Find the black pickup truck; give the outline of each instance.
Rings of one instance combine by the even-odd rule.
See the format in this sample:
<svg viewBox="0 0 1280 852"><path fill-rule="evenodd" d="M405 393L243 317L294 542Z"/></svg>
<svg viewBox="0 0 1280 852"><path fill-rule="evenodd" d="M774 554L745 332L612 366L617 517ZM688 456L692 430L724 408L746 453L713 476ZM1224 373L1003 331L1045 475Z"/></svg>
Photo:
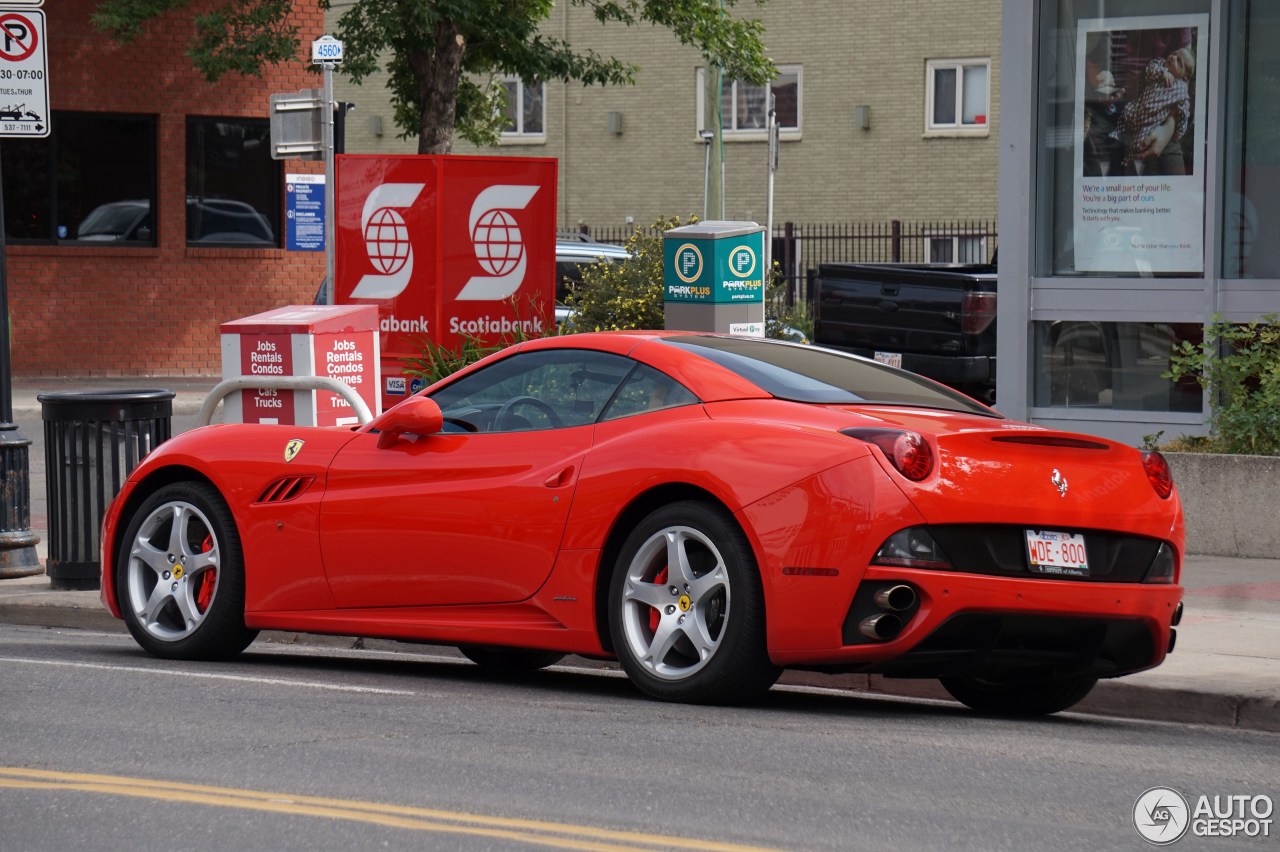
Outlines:
<svg viewBox="0 0 1280 852"><path fill-rule="evenodd" d="M987 403L994 402L996 367L996 264L987 264L911 264L827 263L819 265L815 299L814 344L847 351L922 374Z"/></svg>

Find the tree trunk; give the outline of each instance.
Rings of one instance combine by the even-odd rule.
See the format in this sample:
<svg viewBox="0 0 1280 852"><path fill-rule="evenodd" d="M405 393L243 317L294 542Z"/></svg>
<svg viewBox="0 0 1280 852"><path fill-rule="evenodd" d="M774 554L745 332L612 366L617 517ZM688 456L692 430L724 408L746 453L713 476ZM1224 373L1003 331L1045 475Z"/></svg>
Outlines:
<svg viewBox="0 0 1280 852"><path fill-rule="evenodd" d="M426 54L418 54L409 61L418 80L421 111L418 154L448 154L451 150L453 139L458 86L466 44L458 26L454 22L445 20L437 25L433 50Z"/></svg>

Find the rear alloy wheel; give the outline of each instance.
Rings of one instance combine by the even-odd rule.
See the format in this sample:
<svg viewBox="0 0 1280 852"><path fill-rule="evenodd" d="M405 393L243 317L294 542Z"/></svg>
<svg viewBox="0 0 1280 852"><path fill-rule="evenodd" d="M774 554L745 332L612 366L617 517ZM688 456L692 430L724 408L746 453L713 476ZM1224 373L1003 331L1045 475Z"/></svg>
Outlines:
<svg viewBox="0 0 1280 852"><path fill-rule="evenodd" d="M1046 715L1066 710L1083 700L1097 682L1097 678L1090 677L1068 678L1042 682L999 682L966 677L962 678L940 678L941 684L954 698L975 711L995 715L1019 715L1023 716Z"/></svg>
<svg viewBox="0 0 1280 852"><path fill-rule="evenodd" d="M145 650L157 656L175 659L227 659L241 652L257 635L244 624L245 584L242 551L231 513L217 491L205 483L189 482L167 485L143 502L129 523L116 560L116 593L128 630Z"/></svg>
<svg viewBox="0 0 1280 852"><path fill-rule="evenodd" d="M616 564L609 592L610 629L615 653L630 679L644 692L659 699L695 703L735 703L757 698L775 682L780 672L767 658L763 594L755 557L742 531L724 508L699 502L681 502L660 508L643 520L625 541Z"/></svg>
<svg viewBox="0 0 1280 852"><path fill-rule="evenodd" d="M532 649L497 646L466 645L459 647L459 651L470 660L480 666L492 669L508 671L533 671L542 669L555 664L564 658L564 653Z"/></svg>

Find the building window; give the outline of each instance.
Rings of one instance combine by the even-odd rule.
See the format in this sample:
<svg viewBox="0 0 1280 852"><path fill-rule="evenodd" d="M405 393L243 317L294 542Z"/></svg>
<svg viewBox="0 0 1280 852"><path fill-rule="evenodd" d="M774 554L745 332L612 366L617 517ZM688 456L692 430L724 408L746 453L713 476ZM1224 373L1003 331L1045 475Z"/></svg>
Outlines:
<svg viewBox="0 0 1280 852"><path fill-rule="evenodd" d="M515 76L507 76L502 82L506 97L505 120L503 131L503 138L531 137L545 138L545 82L526 82Z"/></svg>
<svg viewBox="0 0 1280 852"><path fill-rule="evenodd" d="M1057 20L1043 31L1037 75L1037 184L1030 194L1037 206L1036 269L1039 275L1060 277L1153 278L1199 278L1205 274L1206 152L1209 94L1217 84L1210 80L1210 0L1180 0L1176 5L1152 0L1119 0L1100 5L1060 3L1047 20Z"/></svg>
<svg viewBox="0 0 1280 852"><path fill-rule="evenodd" d="M722 124L726 139L740 138L763 139L767 129L768 92L772 92L775 98L776 118L781 136L798 135L801 128L802 66L778 66L779 75L767 86L752 85L744 80L722 80L719 107L722 111ZM705 69L699 69L697 82L698 130L706 129L705 87Z"/></svg>
<svg viewBox="0 0 1280 852"><path fill-rule="evenodd" d="M926 131L974 131L987 132L990 66L990 59L965 59L961 60L934 60L926 62Z"/></svg>
<svg viewBox="0 0 1280 852"><path fill-rule="evenodd" d="M135 246L156 245L156 229L151 216L155 198L156 176L156 117L149 116L54 111L48 139L6 139L1 147L6 237L16 243L112 242Z"/></svg>
<svg viewBox="0 0 1280 852"><path fill-rule="evenodd" d="M189 117L187 124L186 235L188 244L204 246L217 245L255 247L279 245L278 224L281 219L281 171L279 162L271 157L269 120L263 119Z"/></svg>
<svg viewBox="0 0 1280 852"><path fill-rule="evenodd" d="M941 233L925 233L925 263L948 263L985 264L987 260L987 250L986 237L982 235L960 235Z"/></svg>
<svg viewBox="0 0 1280 852"><path fill-rule="evenodd" d="M1203 329L1198 323L1110 322L1093 320L1033 322L1034 340L1035 406L1052 407L1200 413L1204 394L1198 383L1190 379L1173 380L1162 377L1170 370L1170 357L1174 347L1188 342L1197 347L1203 339Z"/></svg>
<svg viewBox="0 0 1280 852"><path fill-rule="evenodd" d="M1274 35L1280 31L1280 5L1233 0L1229 22L1226 98L1225 167L1222 232L1223 253L1222 276L1235 279L1280 279L1280 242L1265 236L1275 232L1280 216L1280 101L1274 94L1280 74L1274 51Z"/></svg>

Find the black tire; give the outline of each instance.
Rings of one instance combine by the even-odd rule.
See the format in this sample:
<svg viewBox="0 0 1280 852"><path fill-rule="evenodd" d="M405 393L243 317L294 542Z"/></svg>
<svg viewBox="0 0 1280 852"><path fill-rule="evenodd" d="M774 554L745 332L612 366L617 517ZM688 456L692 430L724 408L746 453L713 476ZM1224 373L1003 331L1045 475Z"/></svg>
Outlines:
<svg viewBox="0 0 1280 852"><path fill-rule="evenodd" d="M742 703L759 698L777 679L781 670L769 661L766 644L764 599L757 563L745 535L729 513L720 506L688 500L658 508L637 525L625 541L613 571L608 600L609 623L614 651L630 679L642 692L662 700L704 704ZM668 552L683 556L684 569L670 567Z"/></svg>
<svg viewBox="0 0 1280 852"><path fill-rule="evenodd" d="M1083 700L1097 682L1097 678L1089 677L1070 678L1041 682L997 682L974 678L940 678L941 685L957 700L974 710L984 714L1028 716L1046 715L1066 710Z"/></svg>
<svg viewBox="0 0 1280 852"><path fill-rule="evenodd" d="M565 654L557 652L531 649L496 646L465 645L459 647L459 651L470 660L480 666L491 669L507 671L536 671L555 664L564 658Z"/></svg>
<svg viewBox="0 0 1280 852"><path fill-rule="evenodd" d="M162 487L140 505L126 525L116 561L115 588L126 626L140 646L155 656L172 659L197 660L230 659L244 650L258 634L244 624L245 582L242 548L231 512L215 488L201 482L181 482Z"/></svg>

